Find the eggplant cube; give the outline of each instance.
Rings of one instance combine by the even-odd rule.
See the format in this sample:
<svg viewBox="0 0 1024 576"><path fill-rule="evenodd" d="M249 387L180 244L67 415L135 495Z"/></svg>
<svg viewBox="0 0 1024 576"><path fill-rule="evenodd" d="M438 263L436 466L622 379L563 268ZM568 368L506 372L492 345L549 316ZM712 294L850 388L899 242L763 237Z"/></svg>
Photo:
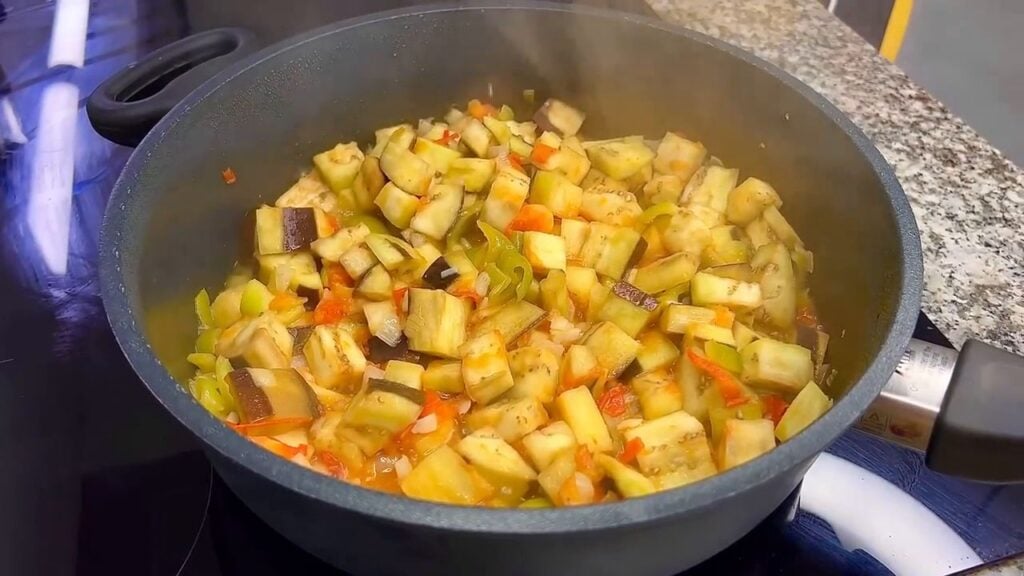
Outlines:
<svg viewBox="0 0 1024 576"><path fill-rule="evenodd" d="M663 138L659 145L653 163L654 170L661 174L669 174L677 176L686 184L703 163L707 154L707 150L701 143L688 140L668 131Z"/></svg>
<svg viewBox="0 0 1024 576"><path fill-rule="evenodd" d="M429 390L433 390L452 394L456 394L464 392L464 386L462 378L462 371L461 362L457 361L439 360L431 361L422 376L422 384L424 389Z"/></svg>
<svg viewBox="0 0 1024 576"><path fill-rule="evenodd" d="M375 302L368 302L363 305L363 311L370 334L392 347L397 346L402 338L402 325L395 304L391 299Z"/></svg>
<svg viewBox="0 0 1024 576"><path fill-rule="evenodd" d="M487 478L493 478L496 484L505 484L509 482L528 482L536 479L536 473L517 451L497 434L493 429L485 428L475 431L461 440L455 448L464 458Z"/></svg>
<svg viewBox="0 0 1024 576"><path fill-rule="evenodd" d="M685 411L677 411L624 431L623 436L628 441L638 438L643 442L644 448L636 457L641 471L650 476L660 475L681 470L698 472L696 476L708 472L713 475L717 470L714 464L703 424Z"/></svg>
<svg viewBox="0 0 1024 576"><path fill-rule="evenodd" d="M616 377L634 360L640 345L637 341L612 322L605 321L595 326L585 340L584 345L591 350L600 365L608 372L608 376L612 378Z"/></svg>
<svg viewBox="0 0 1024 576"><path fill-rule="evenodd" d="M761 285L735 280L714 275L707 272L697 272L691 280L691 298L694 304L703 306L708 305L722 305L742 309L752 309L761 305L763 301Z"/></svg>
<svg viewBox="0 0 1024 576"><path fill-rule="evenodd" d="M522 300L486 309L478 314L470 336L474 338L496 331L500 333L503 341L506 345L514 341L543 320L546 316L544 310L526 300Z"/></svg>
<svg viewBox="0 0 1024 576"><path fill-rule="evenodd" d="M417 499L451 504L470 505L481 503L493 494L494 488L463 460L455 450L445 444L433 452L417 464L407 476L400 481L400 487L406 496Z"/></svg>
<svg viewBox="0 0 1024 576"><path fill-rule="evenodd" d="M530 202L543 205L550 209L555 216L562 218L575 218L579 212L582 203L583 189L574 184L565 176L557 172L541 170L535 174L530 187Z"/></svg>
<svg viewBox="0 0 1024 576"><path fill-rule="evenodd" d="M644 418L648 420L652 420L683 409L684 401L680 387L668 373L662 370L654 371L633 378L630 384L638 397Z"/></svg>
<svg viewBox="0 0 1024 576"><path fill-rule="evenodd" d="M467 193L478 193L484 190L494 175L497 163L493 159L475 158L458 158L451 162L444 179L445 183L461 184Z"/></svg>
<svg viewBox="0 0 1024 576"><path fill-rule="evenodd" d="M559 411L573 432L578 443L585 446L594 453L611 451L614 447L612 438L602 415L589 389L585 387L578 387L566 391L559 395L556 402Z"/></svg>
<svg viewBox="0 0 1024 576"><path fill-rule="evenodd" d="M466 417L466 424L472 431L488 427L493 428L506 442L513 442L536 430L548 422L549 415L538 398L516 398L504 399L489 405L476 407Z"/></svg>
<svg viewBox="0 0 1024 576"><path fill-rule="evenodd" d="M600 222L616 226L632 226L641 215L642 211L634 195L630 192L599 184L582 191L579 213L592 222Z"/></svg>
<svg viewBox="0 0 1024 576"><path fill-rule="evenodd" d="M284 193L275 201L275 206L299 208L304 207L317 208L327 213L332 213L338 209L338 196L323 182L317 171L311 171L301 177Z"/></svg>
<svg viewBox="0 0 1024 576"><path fill-rule="evenodd" d="M350 426L375 428L393 434L399 432L417 420L425 401L423 392L400 383L387 380L370 378L352 401L345 413L345 422Z"/></svg>
<svg viewBox="0 0 1024 576"><path fill-rule="evenodd" d="M246 424L266 424L259 427L250 427L246 432L255 435L266 435L279 434L295 428L304 426L320 415L321 410L315 395L303 378L293 369L267 369L247 368L229 372L227 380L231 394L235 400L240 423Z"/></svg>
<svg viewBox="0 0 1024 576"><path fill-rule="evenodd" d="M800 432L824 414L832 405L832 400L813 382L809 382L797 395L775 428L775 436L781 441L785 442Z"/></svg>
<svg viewBox="0 0 1024 576"><path fill-rule="evenodd" d="M388 182L381 190L374 202L388 221L398 228L404 229L408 227L420 204L417 196L406 192L392 182Z"/></svg>
<svg viewBox="0 0 1024 576"><path fill-rule="evenodd" d="M560 227L559 234L565 239L567 259L574 261L578 260L589 233L589 226L587 222L582 220L567 218L563 218L560 223Z"/></svg>
<svg viewBox="0 0 1024 576"><path fill-rule="evenodd" d="M458 151L424 138L417 138L413 147L413 153L428 162L436 173L446 174L450 168L451 163L463 155Z"/></svg>
<svg viewBox="0 0 1024 576"><path fill-rule="evenodd" d="M590 147L587 152L592 165L606 175L617 180L625 180L639 172L651 163L655 157L655 153L641 140L629 138L609 141Z"/></svg>
<svg viewBox="0 0 1024 576"><path fill-rule="evenodd" d="M756 178L747 178L744 182L732 189L728 196L726 214L728 220L732 223L743 226L748 225L760 216L768 206L778 207L782 205L782 201L778 194L770 184Z"/></svg>
<svg viewBox="0 0 1024 576"><path fill-rule="evenodd" d="M409 309L404 332L408 339L410 350L448 358L460 358L459 349L466 340L469 311L467 302L440 290L431 290L412 287L409 291Z"/></svg>
<svg viewBox="0 0 1024 576"><path fill-rule="evenodd" d="M382 171L394 184L407 193L419 196L426 194L433 177L434 171L430 163L409 150L409 145L405 143L407 128L401 128L390 136L389 141L380 156L380 166Z"/></svg>
<svg viewBox="0 0 1024 576"><path fill-rule="evenodd" d="M474 401L483 404L487 404L514 386L514 380L512 376L504 343L499 332L494 331L477 337L463 344L460 350L462 361L462 373L467 395Z"/></svg>
<svg viewBox="0 0 1024 576"><path fill-rule="evenodd" d="M314 156L313 161L324 182L336 193L351 187L360 169L364 156L357 143L351 142L346 144L339 143L333 148Z"/></svg>
<svg viewBox="0 0 1024 576"><path fill-rule="evenodd" d="M528 197L530 182L529 177L515 169L506 167L499 170L491 186L490 191L485 199L481 216L481 220L500 230L505 230L514 218Z"/></svg>
<svg viewBox="0 0 1024 576"><path fill-rule="evenodd" d="M391 360L386 364L384 375L384 379L402 384L411 388L419 390L423 389L423 376L425 372L424 367L419 364L397 360Z"/></svg>
<svg viewBox="0 0 1024 576"><path fill-rule="evenodd" d="M537 469L544 470L558 457L563 454L574 454L577 448L576 438L572 430L565 421L557 421L543 428L534 431L521 438L526 453Z"/></svg>
<svg viewBox="0 0 1024 576"><path fill-rule="evenodd" d="M555 132L563 136L572 136L578 133L586 117L583 112L557 99L549 98L537 111L534 116L534 122L543 130Z"/></svg>
<svg viewBox="0 0 1024 576"><path fill-rule="evenodd" d="M580 254L583 266L592 268L598 273L614 279L620 279L625 271L640 240L640 234L631 228L615 226L599 222L591 222L590 227L590 232Z"/></svg>
<svg viewBox="0 0 1024 576"><path fill-rule="evenodd" d="M256 246L259 255L277 254L302 249L307 247L319 238L316 211L312 208L284 208L264 206L256 210Z"/></svg>
<svg viewBox="0 0 1024 576"><path fill-rule="evenodd" d="M371 233L368 227L361 223L354 226L342 228L329 237L318 239L311 244L311 250L322 259L331 262L339 262L344 254L361 243Z"/></svg>
<svg viewBox="0 0 1024 576"><path fill-rule="evenodd" d="M718 448L719 466L722 471L738 466L772 450L775 446L774 423L770 420L764 419L750 420L728 419L725 423L721 444Z"/></svg>
<svg viewBox="0 0 1024 576"><path fill-rule="evenodd" d="M559 270L564 271L566 267L566 248L564 238L551 234L533 231L526 231L523 237L523 253L535 271Z"/></svg>
<svg viewBox="0 0 1024 576"><path fill-rule="evenodd" d="M769 338L762 338L745 346L740 352L742 363L742 381L755 386L787 393L797 393L813 379L814 368L811 351L799 345L786 343Z"/></svg>
<svg viewBox="0 0 1024 576"><path fill-rule="evenodd" d="M411 220L410 227L414 230L436 240L444 239L448 231L455 222L462 204L464 195L462 186L454 184L435 184L431 188L425 205L421 206Z"/></svg>
<svg viewBox="0 0 1024 576"><path fill-rule="evenodd" d="M562 364L560 376L563 389L571 389L579 386L592 387L601 375L602 369L597 359L588 347L581 345L571 345L566 352Z"/></svg>
<svg viewBox="0 0 1024 576"><path fill-rule="evenodd" d="M554 401L555 393L559 379L559 359L550 349L533 346L524 346L516 349L509 354L509 364L514 382L514 387L508 391L509 398L536 398L545 404Z"/></svg>
<svg viewBox="0 0 1024 576"><path fill-rule="evenodd" d="M604 299L596 315L596 320L605 320L613 322L628 335L635 338L650 320L658 305L657 300L641 290L628 283L620 281L614 284L608 297Z"/></svg>
<svg viewBox="0 0 1024 576"><path fill-rule="evenodd" d="M605 454L599 454L595 456L595 460L613 480L618 491L627 498L641 497L654 493L656 489L652 481L636 470L614 458Z"/></svg>
<svg viewBox="0 0 1024 576"><path fill-rule="evenodd" d="M366 360L361 349L346 329L336 326L321 325L316 327L303 348L303 353L318 386L331 389L352 389L359 382L366 367Z"/></svg>

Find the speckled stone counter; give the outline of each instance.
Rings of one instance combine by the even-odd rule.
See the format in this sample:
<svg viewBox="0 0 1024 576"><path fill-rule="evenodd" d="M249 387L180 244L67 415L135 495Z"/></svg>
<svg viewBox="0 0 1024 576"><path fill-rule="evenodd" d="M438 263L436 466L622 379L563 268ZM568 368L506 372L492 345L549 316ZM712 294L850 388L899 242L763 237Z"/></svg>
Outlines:
<svg viewBox="0 0 1024 576"><path fill-rule="evenodd" d="M923 309L957 346L967 338L975 338L1024 354L1024 173L893 65L878 56L868 44L814 0L648 0L652 7L665 19L738 45L781 67L826 96L866 132L893 166L914 208L923 243L925 274Z"/></svg>

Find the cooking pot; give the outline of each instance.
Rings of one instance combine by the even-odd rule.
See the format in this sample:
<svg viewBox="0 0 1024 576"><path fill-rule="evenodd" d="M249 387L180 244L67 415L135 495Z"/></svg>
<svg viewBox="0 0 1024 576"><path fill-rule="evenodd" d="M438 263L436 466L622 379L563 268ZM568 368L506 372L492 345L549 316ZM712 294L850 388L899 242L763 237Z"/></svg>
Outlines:
<svg viewBox="0 0 1024 576"><path fill-rule="evenodd" d="M707 559L744 535L792 493L817 455L863 414L889 379L910 341L921 294L922 260L919 238L910 206L889 166L863 133L821 96L771 65L720 41L652 19L581 7L531 4L421 8L384 13L331 25L254 53L253 36L233 28L205 32L160 50L103 84L90 99L87 112L98 131L112 140L138 146L113 189L101 237L102 296L111 325L129 361L158 401L201 440L220 476L260 517L289 539L336 566L357 574L558 574L672 574ZM787 216L817 257L810 285L832 339L835 407L799 435L750 463L686 487L618 503L565 509L503 510L449 506L412 500L343 483L279 458L233 432L199 406L182 386L192 372L185 360L195 336L191 297L202 287L217 287L235 260L243 214L254 205L272 201L308 167L311 155L343 140L369 141L376 127L433 115L473 96L514 103L526 88L562 98L587 111L587 137L642 133L654 138L671 129L700 140L729 166L771 182L784 198ZM976 439L979 410L996 411L983 424L1005 423L1013 406L988 406L975 387L999 385L990 366L1009 379L1015 357L972 343L963 356L988 360L980 376L958 366L946 399L968 397L968 406L936 424L931 443L954 447L933 462L954 469L964 463L963 442ZM1021 465L1020 443L997 445L1016 464L991 468L1010 480ZM221 171L230 167L238 179L226 186Z"/></svg>

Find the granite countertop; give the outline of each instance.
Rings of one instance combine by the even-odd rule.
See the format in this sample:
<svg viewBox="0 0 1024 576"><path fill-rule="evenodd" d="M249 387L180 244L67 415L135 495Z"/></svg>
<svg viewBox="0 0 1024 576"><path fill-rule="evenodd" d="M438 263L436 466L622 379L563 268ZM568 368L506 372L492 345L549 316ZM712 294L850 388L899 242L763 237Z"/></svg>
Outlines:
<svg viewBox="0 0 1024 576"><path fill-rule="evenodd" d="M825 10L817 0L648 0L653 9L667 20L740 46L786 70L831 100L871 137L894 169L911 202L920 229L924 253L924 279L923 310L957 346L972 337L1024 355L1024 285L1024 172L920 87L913 83L899 68L880 57L862 38Z"/></svg>

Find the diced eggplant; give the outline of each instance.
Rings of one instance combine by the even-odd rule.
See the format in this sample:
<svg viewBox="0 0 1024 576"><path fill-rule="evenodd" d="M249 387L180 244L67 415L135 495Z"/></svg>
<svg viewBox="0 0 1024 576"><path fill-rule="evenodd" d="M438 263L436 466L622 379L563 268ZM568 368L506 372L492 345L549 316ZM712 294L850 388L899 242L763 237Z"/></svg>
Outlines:
<svg viewBox="0 0 1024 576"><path fill-rule="evenodd" d="M274 435L307 425L320 415L321 409L315 395L300 374L292 369L269 369L247 368L231 371L228 375L227 380L231 394L235 401L240 423L246 425L246 433L253 435Z"/></svg>
<svg viewBox="0 0 1024 576"><path fill-rule="evenodd" d="M750 247L744 239L745 235L735 226L720 226L710 229L710 242L704 249L701 256L701 262L704 267L712 267L747 263L750 259Z"/></svg>
<svg viewBox="0 0 1024 576"><path fill-rule="evenodd" d="M374 204L374 200L387 182L386 178L380 167L379 157L367 156L363 161L358 175L353 183L352 192L358 211L363 212L372 211Z"/></svg>
<svg viewBox="0 0 1024 576"><path fill-rule="evenodd" d="M561 237L565 239L567 259L571 261L577 261L589 234L589 226L586 221L574 219L566 218L561 220L559 233Z"/></svg>
<svg viewBox="0 0 1024 576"><path fill-rule="evenodd" d="M578 443L585 446L593 453L606 452L611 451L615 446L603 417L589 389L585 387L577 387L561 393L557 398L556 402L559 412L572 430Z"/></svg>
<svg viewBox="0 0 1024 576"><path fill-rule="evenodd" d="M647 420L652 420L683 409L684 405L684 400L682 392L675 380L665 370L659 370L634 377L630 383L632 388L639 400L643 416Z"/></svg>
<svg viewBox="0 0 1024 576"><path fill-rule="evenodd" d="M371 334L391 346L397 346L402 337L402 326L394 302L390 299L377 302L368 302L363 305L363 312L367 320L367 324Z"/></svg>
<svg viewBox="0 0 1024 576"><path fill-rule="evenodd" d="M276 292L282 292L289 289L298 291L299 287L306 287L318 292L322 288L322 284L313 255L305 251L282 254L270 255L258 257L259 267L259 280ZM282 267L286 273L282 274Z"/></svg>
<svg viewBox="0 0 1024 576"><path fill-rule="evenodd" d="M496 142L500 145L505 145L509 143L512 137L511 129L507 123L493 116L483 116L482 122L486 128L490 131Z"/></svg>
<svg viewBox="0 0 1024 576"><path fill-rule="evenodd" d="M536 112L533 119L537 126L543 130L555 132L562 136L572 136L578 133L585 118L585 113L557 99L549 98Z"/></svg>
<svg viewBox="0 0 1024 576"><path fill-rule="evenodd" d="M632 226L643 212L638 203L635 196L630 192L601 185L596 185L582 191L579 213L591 222L600 222L616 226Z"/></svg>
<svg viewBox="0 0 1024 576"><path fill-rule="evenodd" d="M493 494L494 488L459 456L455 450L445 444L419 462L400 483L401 491L407 496L417 499L451 504L472 505L481 503Z"/></svg>
<svg viewBox="0 0 1024 576"><path fill-rule="evenodd" d="M338 430L337 434L342 438L356 445L364 455L368 457L373 456L383 449L391 440L392 434L385 430L371 427L363 427L343 426Z"/></svg>
<svg viewBox="0 0 1024 576"><path fill-rule="evenodd" d="M445 183L462 184L466 193L479 193L486 189L494 175L497 163L493 159L475 158L458 158L451 162L444 179Z"/></svg>
<svg viewBox="0 0 1024 576"><path fill-rule="evenodd" d="M318 452L328 452L340 460L351 473L359 473L366 464L366 459L358 445L350 440L342 436L341 431L344 425L343 420L343 411L329 411L310 426L309 435L310 445Z"/></svg>
<svg viewBox="0 0 1024 576"><path fill-rule="evenodd" d="M707 340L704 344L704 351L708 358L713 362L735 374L739 374L742 370L742 360L736 348L717 341Z"/></svg>
<svg viewBox="0 0 1024 576"><path fill-rule="evenodd" d="M420 205L410 222L410 228L436 240L443 240L456 219L463 201L464 194L462 186L454 184L435 184L430 188L425 205Z"/></svg>
<svg viewBox="0 0 1024 576"><path fill-rule="evenodd" d="M486 128L482 122L470 116L465 116L456 123L453 127L460 135L460 142L468 148L478 157L482 158L486 157L489 150L494 145L495 141L490 131Z"/></svg>
<svg viewBox="0 0 1024 576"><path fill-rule="evenodd" d="M607 371L609 377L615 378L634 360L640 344L612 322L601 322L592 329L583 344L591 350L601 366Z"/></svg>
<svg viewBox="0 0 1024 576"><path fill-rule="evenodd" d="M309 208L317 208L326 213L335 212L338 208L338 198L319 176L318 171L311 171L303 176L275 201L276 207Z"/></svg>
<svg viewBox="0 0 1024 576"><path fill-rule="evenodd" d="M470 333L473 338L495 331L499 332L504 344L510 344L539 323L547 316L544 310L527 301L516 301L480 311L475 319Z"/></svg>
<svg viewBox="0 0 1024 576"><path fill-rule="evenodd" d="M528 231L523 234L523 247L522 252L535 271L542 272L553 270L559 270L564 271L566 267L566 248L564 238L553 234L533 231Z"/></svg>
<svg viewBox="0 0 1024 576"><path fill-rule="evenodd" d="M429 163L409 150L409 145L405 144L409 132L407 128L401 128L392 134L380 157L380 168L390 181L402 190L412 195L421 196L426 193L433 177L434 170Z"/></svg>
<svg viewBox="0 0 1024 576"><path fill-rule="evenodd" d="M225 289L217 295L210 307L213 326L217 328L227 328L242 318L240 306L241 299L244 286L237 286L237 287Z"/></svg>
<svg viewBox="0 0 1024 576"><path fill-rule="evenodd" d="M680 410L653 420L649 420L638 426L624 430L623 435L627 441L637 438L642 441L644 448L637 456L637 461L642 472L650 476L658 476L682 470L692 472L694 478L710 475L717 473L703 424L685 411Z"/></svg>
<svg viewBox="0 0 1024 576"><path fill-rule="evenodd" d="M613 140L588 147L587 154L593 166L613 179L626 180L649 165L655 158L655 153L641 140L632 139Z"/></svg>
<svg viewBox="0 0 1024 576"><path fill-rule="evenodd" d="M315 212L313 208L284 208L265 206L256 210L256 238L257 250L260 255L277 254L306 248L319 237Z"/></svg>
<svg viewBox="0 0 1024 576"><path fill-rule="evenodd" d="M796 281L789 252L782 243L772 243L760 247L751 263L760 281L760 286L763 297L762 307L765 316L772 325L784 329L792 327L796 317Z"/></svg>
<svg viewBox="0 0 1024 576"><path fill-rule="evenodd" d="M408 227L420 204L419 197L406 192L392 182L388 182L381 190L374 202L380 209L382 213L389 222L398 228L403 229Z"/></svg>
<svg viewBox="0 0 1024 576"><path fill-rule="evenodd" d="M292 354L296 356L302 355L305 344L309 339L313 333L313 326L305 326L303 327L293 327L287 328L288 333L292 336L293 344Z"/></svg>
<svg viewBox="0 0 1024 576"><path fill-rule="evenodd" d="M721 305L741 309L753 309L763 304L761 285L721 277L705 272L699 272L691 279L691 299L695 305Z"/></svg>
<svg viewBox="0 0 1024 576"><path fill-rule="evenodd" d="M396 360L387 362L384 373L384 379L401 384L419 390L423 390L423 376L425 369L420 364Z"/></svg>
<svg viewBox="0 0 1024 576"><path fill-rule="evenodd" d="M660 328L667 333L676 334L682 334L686 333L690 326L697 324L706 324L714 321L716 314L713 310L707 308L696 306L673 303L668 306L663 312L660 319Z"/></svg>
<svg viewBox="0 0 1024 576"><path fill-rule="evenodd" d="M346 144L339 143L334 148L313 156L313 162L325 183L336 193L351 187L360 169L364 156L357 143L351 142Z"/></svg>
<svg viewBox="0 0 1024 576"><path fill-rule="evenodd" d="M745 226L757 218L769 206L781 206L782 202L777 192L767 183L751 176L731 191L728 197L726 216L729 221L737 225Z"/></svg>
<svg viewBox="0 0 1024 576"><path fill-rule="evenodd" d="M502 438L508 442L513 442L536 430L548 422L549 416L542 403L536 398L511 399L502 400L486 406L477 406L466 416L465 421L468 427L473 430L489 427L495 429Z"/></svg>
<svg viewBox="0 0 1024 576"><path fill-rule="evenodd" d="M741 349L755 340L761 337L761 335L743 323L736 321L733 325L733 334L737 349Z"/></svg>
<svg viewBox="0 0 1024 576"><path fill-rule="evenodd" d="M729 169L719 166L712 165L707 167L704 176L699 185L688 198L689 203L707 206L719 213L726 213L730 192L736 187L739 171L735 169Z"/></svg>
<svg viewBox="0 0 1024 576"><path fill-rule="evenodd" d="M650 320L658 305L657 300L629 283L619 281L612 285L610 296L605 298L594 318L599 321L607 320L613 322L628 335L635 338Z"/></svg>
<svg viewBox="0 0 1024 576"><path fill-rule="evenodd" d="M597 169L590 169L583 179L578 185L585 189L598 185L602 185L607 187L625 191L629 191L629 187L625 182L611 178Z"/></svg>
<svg viewBox="0 0 1024 576"><path fill-rule="evenodd" d="M383 128L375 130L375 145L367 156L380 158L384 150L391 140L392 136L396 136L396 144L408 150L412 145L416 137L416 133L412 125L408 124L402 124Z"/></svg>
<svg viewBox="0 0 1024 576"><path fill-rule="evenodd" d="M424 273L422 279L428 285L436 289L443 290L447 288L459 275L458 270L449 264L443 256L434 260Z"/></svg>
<svg viewBox="0 0 1024 576"><path fill-rule="evenodd" d="M690 255L683 253L676 253L637 269L636 274L631 282L640 289L651 294L656 294L673 287L690 282L697 270L697 263Z"/></svg>
<svg viewBox="0 0 1024 576"><path fill-rule="evenodd" d="M721 343L730 346L735 346L735 340L731 329L713 324L707 323L692 323L687 327L686 332L687 336L693 339L712 341Z"/></svg>
<svg viewBox="0 0 1024 576"><path fill-rule="evenodd" d="M743 367L742 376L743 381L751 385L791 394L799 391L812 380L814 368L810 350L795 344L790 344L767 338L762 338L743 347L741 354Z"/></svg>
<svg viewBox="0 0 1024 576"><path fill-rule="evenodd" d="M623 379L630 379L643 374L671 366L679 356L679 350L665 334L657 330L650 330L637 337L640 347L637 353L636 358L622 374Z"/></svg>
<svg viewBox="0 0 1024 576"><path fill-rule="evenodd" d="M723 471L733 468L751 460L775 448L774 426L771 420L763 419L751 420L729 419L724 423L724 433L718 449L719 468Z"/></svg>
<svg viewBox="0 0 1024 576"><path fill-rule="evenodd" d="M704 379L699 371L690 360L686 354L681 354L675 370L676 380L683 394L684 408L686 412L699 420L707 421L709 409L707 399L708 392L713 390Z"/></svg>
<svg viewBox="0 0 1024 576"><path fill-rule="evenodd" d="M542 470L538 476L538 483L551 501L559 505L567 505L568 503L563 501L561 491L562 486L567 482L571 480L576 473L576 464L574 454L565 453L559 455L550 465Z"/></svg>
<svg viewBox="0 0 1024 576"><path fill-rule="evenodd" d="M509 365L508 355L500 333L493 331L476 337L464 343L459 350L462 361L462 375L467 395L474 401L486 405L515 385Z"/></svg>
<svg viewBox="0 0 1024 576"><path fill-rule="evenodd" d="M453 394L464 393L464 384L462 378L462 367L460 361L437 360L430 362L422 376L423 389L432 390Z"/></svg>
<svg viewBox="0 0 1024 576"><path fill-rule="evenodd" d="M378 301L391 300L393 293L393 282L391 276L382 264L378 264L372 268L363 276L356 289L358 294L371 300Z"/></svg>
<svg viewBox="0 0 1024 576"><path fill-rule="evenodd" d="M545 310L551 313L556 313L565 318L572 318L572 305L567 287L565 271L557 270L552 270L548 274L540 283L540 293L541 303Z"/></svg>
<svg viewBox="0 0 1024 576"><path fill-rule="evenodd" d="M553 214L560 218L575 218L579 213L581 207L583 195L583 189L573 183L565 176L558 172L540 170L535 173L530 187L529 202L543 205L550 209Z"/></svg>
<svg viewBox="0 0 1024 576"><path fill-rule="evenodd" d="M366 360L359 346L344 327L322 325L316 327L313 334L303 347L303 353L318 386L331 389L352 389L359 382L366 367Z"/></svg>
<svg viewBox="0 0 1024 576"><path fill-rule="evenodd" d="M331 236L319 239L311 244L311 248L315 254L325 261L334 262L339 262L342 256L351 249L361 244L370 233L369 228L363 224L342 228Z"/></svg>
<svg viewBox="0 0 1024 576"><path fill-rule="evenodd" d="M544 470L557 458L564 454L575 454L577 447L575 436L572 430L566 422L560 420L540 429L534 431L521 438L526 453L537 469Z"/></svg>
<svg viewBox="0 0 1024 576"><path fill-rule="evenodd" d="M481 220L493 226L499 230L505 230L514 218L528 197L529 192L530 180L528 176L510 167L503 167L498 172L483 205Z"/></svg>
<svg viewBox="0 0 1024 576"><path fill-rule="evenodd" d="M250 317L256 317L268 310L270 301L275 297L266 286L258 280L252 278L244 285L240 301L240 310L243 316Z"/></svg>
<svg viewBox="0 0 1024 576"><path fill-rule="evenodd" d="M397 345L393 346L376 337L369 338L368 347L368 352L367 356L370 361L379 364L392 360L400 360L412 362L420 362L421 358L420 354L410 350L408 346L408 340L403 336Z"/></svg>
<svg viewBox="0 0 1024 576"><path fill-rule="evenodd" d="M655 171L662 174L671 174L677 176L686 184L704 162L708 151L701 143L688 140L672 132L667 132L659 144L656 155L653 161L653 166Z"/></svg>
<svg viewBox="0 0 1024 576"><path fill-rule="evenodd" d="M584 266L593 268L596 272L613 279L620 279L625 271L628 264L640 239L640 234L631 228L615 226L593 221L590 225L590 232L581 252L580 257Z"/></svg>
<svg viewBox="0 0 1024 576"><path fill-rule="evenodd" d="M422 409L424 402L424 392L400 383L382 379L370 378L352 401L345 413L345 421L347 425L357 427L369 427L387 431L392 434L397 433L416 421Z"/></svg>
<svg viewBox="0 0 1024 576"><path fill-rule="evenodd" d="M410 350L443 357L459 358L459 349L466 340L467 324L469 313L468 302L440 290L432 290L417 288L411 288L408 293L409 299L409 308L404 332L408 339Z"/></svg>
<svg viewBox="0 0 1024 576"><path fill-rule="evenodd" d="M577 387L592 387L604 372L595 355L588 347L581 345L573 345L568 348L563 359L560 374L561 389L569 389Z"/></svg>
<svg viewBox="0 0 1024 576"><path fill-rule="evenodd" d="M764 219L759 217L750 222L744 229L750 241L753 248L757 249L776 240L775 236Z"/></svg>
<svg viewBox="0 0 1024 576"><path fill-rule="evenodd" d="M661 203L669 203L674 204L678 203L684 188L684 182L679 176L672 174L659 174L652 177L643 187L643 195L648 205L652 206Z"/></svg>
<svg viewBox="0 0 1024 576"><path fill-rule="evenodd" d="M550 349L533 346L523 346L509 353L508 361L514 384L507 394L508 398L535 398L546 404L553 401L559 380L559 359Z"/></svg>
<svg viewBox="0 0 1024 576"><path fill-rule="evenodd" d="M775 436L782 442L788 441L824 414L832 405L832 401L814 382L810 382L799 392L782 417L775 429Z"/></svg>
<svg viewBox="0 0 1024 576"><path fill-rule="evenodd" d="M594 286L598 284L597 274L592 268L588 268L569 265L566 269L566 284L570 295L580 309L586 309L588 306L591 292Z"/></svg>
<svg viewBox="0 0 1024 576"><path fill-rule="evenodd" d="M379 263L374 253L364 246L360 245L348 250L340 257L339 262L345 270L348 275L355 280L359 280L371 269Z"/></svg>
<svg viewBox="0 0 1024 576"><path fill-rule="evenodd" d="M695 261L699 261L701 255L711 240L710 227L695 213L691 207L680 211L667 220L667 224L660 230L661 240L667 250L671 253L685 253Z"/></svg>
<svg viewBox="0 0 1024 576"><path fill-rule="evenodd" d="M416 139L413 149L413 153L428 162L435 173L446 174L450 168L452 162L462 156L459 151L426 139L421 137Z"/></svg>
<svg viewBox="0 0 1024 576"><path fill-rule="evenodd" d="M415 270L423 264L419 252L403 240L390 235L372 233L363 241L376 258L388 271L401 272Z"/></svg>
<svg viewBox="0 0 1024 576"><path fill-rule="evenodd" d="M762 217L777 238L785 244L787 248L792 249L803 246L803 243L794 229L780 212L775 205L769 205L763 210Z"/></svg>
<svg viewBox="0 0 1024 576"><path fill-rule="evenodd" d="M456 449L464 458L494 484L504 484L509 481L529 482L536 479L536 473L517 451L497 434L493 429L486 428L475 431L457 443Z"/></svg>
<svg viewBox="0 0 1024 576"><path fill-rule="evenodd" d="M656 489L652 481L636 470L614 458L605 454L597 454L595 458L596 463L601 466L608 476L612 478L619 493L626 498L632 498L645 496L654 493Z"/></svg>
<svg viewBox="0 0 1024 576"><path fill-rule="evenodd" d="M559 149L544 163L536 164L537 168L561 172L572 183L579 186L591 167L591 162L585 152L579 147L574 148L572 144L575 138L567 138L564 145Z"/></svg>

